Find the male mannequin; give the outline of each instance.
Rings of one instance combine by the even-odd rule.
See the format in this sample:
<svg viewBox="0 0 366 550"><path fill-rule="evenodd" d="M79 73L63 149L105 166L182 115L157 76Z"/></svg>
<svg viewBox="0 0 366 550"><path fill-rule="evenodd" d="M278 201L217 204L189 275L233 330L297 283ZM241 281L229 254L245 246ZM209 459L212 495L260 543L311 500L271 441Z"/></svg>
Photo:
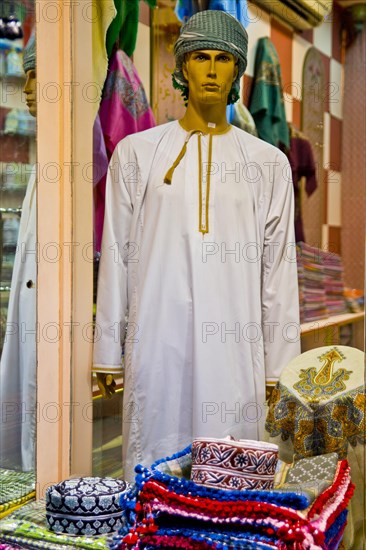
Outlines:
<svg viewBox="0 0 366 550"><path fill-rule="evenodd" d="M36 414L36 281L37 271L35 254L36 246L36 173L33 169L28 182L26 193L22 206L22 212L10 291L6 331L0 366L0 406L1 410L0 439L0 466L25 471L35 470ZM31 115L36 116L37 108L36 85L36 60L35 35L33 34L27 44L23 54L23 67L26 74L26 81L23 91L26 96L26 102Z"/></svg>
<svg viewBox="0 0 366 550"><path fill-rule="evenodd" d="M94 368L105 396L114 392L113 373L120 372L121 338L125 346L123 445L124 477L131 480L136 462L148 464L165 454L173 454L198 436L261 439L264 418L265 378L275 381L285 363L299 353L298 338L283 331L298 324L297 274L293 254L284 255L293 245L293 199L287 159L279 150L227 124L226 105L238 97L239 80L246 68L247 32L235 19L220 10L196 13L185 25L175 47L176 65L173 82L189 100L183 119L129 137L119 143L111 160L107 185L106 213L99 278ZM125 332L127 309L128 321L126 339Z"/></svg>

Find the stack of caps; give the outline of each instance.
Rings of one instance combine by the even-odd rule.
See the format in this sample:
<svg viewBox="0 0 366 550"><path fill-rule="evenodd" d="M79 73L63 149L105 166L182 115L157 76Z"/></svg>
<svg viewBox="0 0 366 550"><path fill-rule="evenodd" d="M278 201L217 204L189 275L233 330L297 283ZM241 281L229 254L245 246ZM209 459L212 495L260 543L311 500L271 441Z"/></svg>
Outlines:
<svg viewBox="0 0 366 550"><path fill-rule="evenodd" d="M355 489L350 480L348 461L339 461L336 453L303 459L292 465L282 464L274 490L225 490L195 483L191 480L192 460L197 452L205 452L202 461L209 463L206 447L201 445L199 450L195 449L193 455L191 446L170 458L159 460L149 468L137 466L136 484L132 490L124 494L122 501L127 526L121 530L111 546L113 550L152 548L219 549L267 549L298 550L302 549L323 550L334 550L338 548L345 527L347 512L346 507ZM223 452L219 456L211 457L212 467L223 461Z"/></svg>
<svg viewBox="0 0 366 550"><path fill-rule="evenodd" d="M332 252L320 251L320 256L323 263L325 280L324 280L326 295L326 304L328 312L328 315L333 315L345 313L347 312L347 307L344 293L343 270L342 260L340 256Z"/></svg>
<svg viewBox="0 0 366 550"><path fill-rule="evenodd" d="M298 245L298 260L300 267L303 271L302 291L304 308L303 313L304 321L308 322L329 317L326 303L325 276L324 272L323 261L321 257L321 251L306 244L301 241Z"/></svg>

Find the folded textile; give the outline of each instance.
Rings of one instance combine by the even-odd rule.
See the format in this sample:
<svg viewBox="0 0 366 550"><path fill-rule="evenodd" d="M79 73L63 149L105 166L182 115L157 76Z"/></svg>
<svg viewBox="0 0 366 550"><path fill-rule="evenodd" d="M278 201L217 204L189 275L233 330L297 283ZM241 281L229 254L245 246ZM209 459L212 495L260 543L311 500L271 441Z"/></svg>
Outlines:
<svg viewBox="0 0 366 550"><path fill-rule="evenodd" d="M29 521L38 525L46 529L46 518L45 503L45 499L38 499L40 500L30 502L20 508L16 511L12 513L11 519L18 520L24 520ZM0 533L1 531L1 522L0 524Z"/></svg>
<svg viewBox="0 0 366 550"><path fill-rule="evenodd" d="M35 490L27 495L11 501L6 503L2 505L0 505L0 519L1 519L18 509L18 508L22 506L30 501L34 500L36 495Z"/></svg>
<svg viewBox="0 0 366 550"><path fill-rule="evenodd" d="M25 537L14 535L8 535L6 536L0 536L0 541L4 541L16 545L15 548L19 548L22 550L26 549L29 550L75 550L75 546L69 545L57 545L52 542L37 540L32 540Z"/></svg>
<svg viewBox="0 0 366 550"><path fill-rule="evenodd" d="M20 520L16 521L9 519L5 519L1 525L0 540L18 544L27 548L45 548L61 550L68 550L78 548L89 548L97 550L105 550L108 548L107 537L75 537L64 535L58 535L29 522Z"/></svg>
<svg viewBox="0 0 366 550"><path fill-rule="evenodd" d="M111 545L112 550L123 550L139 548L188 548L205 549L278 548L282 550L319 549L336 550L346 522L346 508L354 489L350 479L350 469L346 460L338 461L335 453L322 460L318 457L299 462L286 470L278 490L268 491L232 491L205 487L188 480L192 459L190 446L170 458L159 460L150 467L136 466L136 485L121 498L129 531L122 529ZM316 492L312 486L308 499L304 494L296 494L295 490L304 485L306 490L315 473L322 482Z"/></svg>
<svg viewBox="0 0 366 550"><path fill-rule="evenodd" d="M330 453L310 458L301 459L297 461L292 465L286 465L278 482L275 486L276 490L280 490L291 491L306 495L311 503L322 493L332 485L337 471L338 463L338 457L337 453Z"/></svg>
<svg viewBox="0 0 366 550"><path fill-rule="evenodd" d="M343 267L341 257L332 252L324 251L310 246L305 243L300 241L297 246L297 260L299 280L299 286L300 296L302 300L303 321L308 322L347 312L347 306L344 294Z"/></svg>
<svg viewBox="0 0 366 550"><path fill-rule="evenodd" d="M89 548L93 550L107 550L109 547L108 541L112 538L105 535L96 537L84 536L72 536L53 533L46 528L46 515L45 500L42 499L23 506L6 518L0 521L0 541L24 548L35 549L64 550L74 550L77 548Z"/></svg>
<svg viewBox="0 0 366 550"><path fill-rule="evenodd" d="M21 472L0 468L0 476L1 480L0 489L0 513L6 510L8 503L14 502L19 500L34 492L35 486L35 474L32 472Z"/></svg>
<svg viewBox="0 0 366 550"><path fill-rule="evenodd" d="M240 538L233 533L230 535L222 533L217 530L209 533L203 533L198 530L188 529L182 533L181 530L173 529L168 529L157 535L147 535L143 543L155 548L173 548L196 549L228 548L243 549L269 549L277 547L275 543L266 537L258 535L253 539L247 538L242 534Z"/></svg>

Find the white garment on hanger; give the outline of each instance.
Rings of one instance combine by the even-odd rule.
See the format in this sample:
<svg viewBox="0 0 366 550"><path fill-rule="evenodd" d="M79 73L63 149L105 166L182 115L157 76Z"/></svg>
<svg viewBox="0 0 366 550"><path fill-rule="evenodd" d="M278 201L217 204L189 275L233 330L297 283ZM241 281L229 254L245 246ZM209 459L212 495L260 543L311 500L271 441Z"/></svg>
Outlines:
<svg viewBox="0 0 366 550"><path fill-rule="evenodd" d="M6 330L0 365L0 407L1 412L0 435L0 467L30 472L35 466L36 423L36 318L36 283L37 275L36 246L36 168L34 167L29 180L23 203L9 299Z"/></svg>

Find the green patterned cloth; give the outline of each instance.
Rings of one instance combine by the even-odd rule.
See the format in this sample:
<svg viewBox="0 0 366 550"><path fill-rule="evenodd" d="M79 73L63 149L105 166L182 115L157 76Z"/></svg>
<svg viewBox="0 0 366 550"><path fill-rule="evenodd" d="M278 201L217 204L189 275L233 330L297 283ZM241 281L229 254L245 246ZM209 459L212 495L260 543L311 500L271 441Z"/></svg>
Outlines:
<svg viewBox="0 0 366 550"><path fill-rule="evenodd" d="M273 44L267 36L258 40L255 62L253 89L250 101L249 110L254 119L259 137L265 141L277 147L281 144L289 149L290 143L289 130L287 125L281 80L281 70L277 52Z"/></svg>
<svg viewBox="0 0 366 550"><path fill-rule="evenodd" d="M43 528L47 528L46 520L46 516L45 499L40 499L40 500L32 502L22 507L13 513L11 517L12 519L28 521L40 526Z"/></svg>
<svg viewBox="0 0 366 550"><path fill-rule="evenodd" d="M84 536L79 537L53 533L46 528L46 515L45 500L38 500L22 507L9 516L0 521L0 541L3 542L17 544L22 547L32 549L69 550L80 548L85 548L97 550L107 550L109 547L108 541L112 538L107 536L92 537Z"/></svg>
<svg viewBox="0 0 366 550"><path fill-rule="evenodd" d="M21 472L0 468L0 514L1 514L10 508L27 500L28 496L35 491L35 474L32 472Z"/></svg>
<svg viewBox="0 0 366 550"><path fill-rule="evenodd" d="M338 456L336 452L298 460L294 464L285 466L284 480L275 486L275 490L279 490L282 492L295 492L298 494L304 494L309 500L309 505L323 492L332 485L337 470L338 462Z"/></svg>

